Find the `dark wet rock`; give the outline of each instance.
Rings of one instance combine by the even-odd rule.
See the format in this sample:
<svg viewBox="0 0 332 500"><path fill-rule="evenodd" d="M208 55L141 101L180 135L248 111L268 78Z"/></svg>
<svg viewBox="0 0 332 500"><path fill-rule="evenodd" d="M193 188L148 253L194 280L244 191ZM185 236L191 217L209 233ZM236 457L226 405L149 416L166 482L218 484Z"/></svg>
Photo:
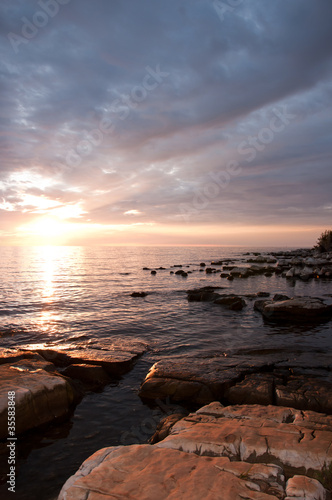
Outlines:
<svg viewBox="0 0 332 500"><path fill-rule="evenodd" d="M314 273L302 273L297 277L301 280L304 281L308 281L313 278L314 278Z"/></svg>
<svg viewBox="0 0 332 500"><path fill-rule="evenodd" d="M253 258L247 259L247 262L250 263L276 263L277 261L275 258L267 256L262 256L260 255Z"/></svg>
<svg viewBox="0 0 332 500"><path fill-rule="evenodd" d="M179 264L175 264L177 265L173 265L173 267L178 268L182 268L183 266Z"/></svg>
<svg viewBox="0 0 332 500"><path fill-rule="evenodd" d="M223 265L223 261L219 260L220 261L213 261L212 260L211 265L215 266L219 266Z"/></svg>
<svg viewBox="0 0 332 500"><path fill-rule="evenodd" d="M302 410L311 410L328 414L332 414L332 375L330 371L326 370L309 370L305 368L298 370L291 368L287 370L276 369L271 372L265 373L265 372L246 375L244 379L233 386L225 393L225 397L231 404L274 404L278 406L286 406Z"/></svg>
<svg viewBox="0 0 332 500"><path fill-rule="evenodd" d="M8 424L7 420L8 402L8 392L11 391L15 392L15 412L16 420L15 425L16 429L14 433L19 434L26 431L40 426L65 416L69 413L73 404L75 403L76 395L72 385L68 381L68 380L55 371L54 365L43 360L35 360L31 358L4 364L0 366L0 439L8 437Z"/></svg>
<svg viewBox="0 0 332 500"><path fill-rule="evenodd" d="M275 384L276 400L276 404L279 406L290 406L302 410L311 410L323 413L332 414L332 375L330 374L329 380L323 380L319 377L297 376L290 376L285 383L280 382Z"/></svg>
<svg viewBox="0 0 332 500"><path fill-rule="evenodd" d="M255 295L258 297L269 297L270 295L270 293L268 292L261 292L263 291L259 292Z"/></svg>
<svg viewBox="0 0 332 500"><path fill-rule="evenodd" d="M226 288L222 286L218 286L208 285L199 288L187 290L187 294L192 293L207 292L205 291L211 292L217 290L222 290Z"/></svg>
<svg viewBox="0 0 332 500"><path fill-rule="evenodd" d="M181 270L176 271L175 274L176 275L178 275L187 276L187 272L181 269Z"/></svg>
<svg viewBox="0 0 332 500"><path fill-rule="evenodd" d="M274 376L270 373L258 373L247 375L243 381L236 384L226 392L225 397L231 404L253 404L270 405L274 403Z"/></svg>
<svg viewBox="0 0 332 500"><path fill-rule="evenodd" d="M159 423L154 434L153 435L149 440L149 444L154 444L159 442L165 438L166 438L174 424L187 415L183 413L175 413L170 415L169 415L162 419Z"/></svg>
<svg viewBox="0 0 332 500"><path fill-rule="evenodd" d="M251 272L249 268L243 267L234 267L230 272L231 276L236 277L246 277L250 276Z"/></svg>
<svg viewBox="0 0 332 500"><path fill-rule="evenodd" d="M234 277L230 275L230 276L227 277L227 280L232 281L234 280Z"/></svg>
<svg viewBox="0 0 332 500"><path fill-rule="evenodd" d="M224 306L231 310L235 310L236 311L241 310L246 306L246 302L240 297L235 295L226 295L226 294L220 296L214 300L214 303L220 305Z"/></svg>
<svg viewBox="0 0 332 500"><path fill-rule="evenodd" d="M268 277L272 277L273 275L273 273L269 272L263 274L265 275L263 276Z"/></svg>
<svg viewBox="0 0 332 500"><path fill-rule="evenodd" d="M157 269L160 270L165 270L167 269L161 266Z"/></svg>
<svg viewBox="0 0 332 500"><path fill-rule="evenodd" d="M205 267L207 265L203 262L201 262L200 265L201 267Z"/></svg>
<svg viewBox="0 0 332 500"><path fill-rule="evenodd" d="M158 273L154 270L152 270L151 273L151 275L155 275Z"/></svg>
<svg viewBox="0 0 332 500"><path fill-rule="evenodd" d="M273 298L273 301L279 301L290 300L290 297L286 296L288 295L279 294L275 294Z"/></svg>
<svg viewBox="0 0 332 500"><path fill-rule="evenodd" d="M143 267L143 270L149 270L151 269L147 267Z"/></svg>
<svg viewBox="0 0 332 500"><path fill-rule="evenodd" d="M188 292L187 298L189 302L212 302L216 299L220 296L216 293L212 291L206 290L193 290Z"/></svg>
<svg viewBox="0 0 332 500"><path fill-rule="evenodd" d="M212 302L216 299L220 297L220 294L216 293L215 294L215 290L223 289L225 287L217 286L206 286L197 289L187 290L187 297L188 301L202 302Z"/></svg>
<svg viewBox="0 0 332 500"><path fill-rule="evenodd" d="M170 274L174 274L174 271L170 271Z"/></svg>
<svg viewBox="0 0 332 500"><path fill-rule="evenodd" d="M228 278L230 276L229 273L221 273L220 276L222 278Z"/></svg>
<svg viewBox="0 0 332 500"><path fill-rule="evenodd" d="M236 268L234 267L236 266L232 266L226 265L228 266L223 266L223 270L226 271L230 271Z"/></svg>
<svg viewBox="0 0 332 500"><path fill-rule="evenodd" d="M290 406L298 409L320 411L328 414L332 414L332 361L328 355L314 356L310 353L296 353L291 355L284 350L264 349L262 350L248 350L227 356L217 357L209 357L202 359L192 357L185 360L164 360L155 364L150 370L142 384L140 394L144 398L152 399L169 397L175 401L183 401L196 404L205 404L201 402L216 400L234 404L274 404L280 406Z"/></svg>
<svg viewBox="0 0 332 500"><path fill-rule="evenodd" d="M205 270L206 274L209 274L213 273L216 269L215 268L207 267Z"/></svg>
<svg viewBox="0 0 332 500"><path fill-rule="evenodd" d="M276 269L275 267L269 266L267 266L253 265L248 268L251 275L255 276L256 275L262 275L269 274L273 275L275 273Z"/></svg>
<svg viewBox="0 0 332 500"><path fill-rule="evenodd" d="M146 292L132 292L131 295L131 297L145 297L149 294Z"/></svg>
<svg viewBox="0 0 332 500"><path fill-rule="evenodd" d="M279 301L268 300L266 301L260 300L255 302L254 306L255 310L261 312L264 318L274 321L286 321L305 322L309 320L314 320L319 321L324 319L328 319L332 317L332 301L328 299L315 298L311 297L295 297L289 300Z"/></svg>
<svg viewBox="0 0 332 500"><path fill-rule="evenodd" d="M102 366L87 364L72 364L65 368L62 372L67 377L78 380L94 388L98 388L103 386L111 382L111 378L107 373Z"/></svg>

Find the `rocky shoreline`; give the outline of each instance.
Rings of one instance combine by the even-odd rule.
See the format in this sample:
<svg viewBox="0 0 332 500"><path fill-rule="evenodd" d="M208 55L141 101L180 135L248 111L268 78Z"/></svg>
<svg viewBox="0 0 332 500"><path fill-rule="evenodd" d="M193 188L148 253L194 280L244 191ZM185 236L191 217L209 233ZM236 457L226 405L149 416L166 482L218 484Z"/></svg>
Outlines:
<svg viewBox="0 0 332 500"><path fill-rule="evenodd" d="M211 356L164 359L153 365L138 389L143 401L165 400L189 405L194 410L188 415L170 415L159 425L149 444L143 444L103 448L87 459L74 476L68 479L59 496L59 500L128 498L151 499L221 498L225 500L248 499L256 500L295 499L330 500L332 484L332 362L330 354L321 354L319 360L303 352L292 353L262 350L225 353L217 352ZM0 349L0 440L7 439L7 392L16 391L16 433L21 434L68 417L87 391L97 391L128 372L149 347L139 339L128 341L79 342L74 344L21 346L17 349ZM319 254L311 249L267 254L248 254L239 262L227 260L188 266L177 264L168 272L178 279L187 278L191 272L220 273L221 279L236 280L263 274L267 277L275 274L286 279L308 281L314 279L332 279L332 253ZM273 295L264 291L248 296L223 292L223 286L206 286L187 290L186 297L189 302L210 302L212 307L221 307L236 315L244 308L251 307L263 316L264 321L295 323L318 323L332 319L332 296L317 297ZM130 294L136 300L144 299L149 293L140 291ZM146 269L156 276L168 268Z"/></svg>

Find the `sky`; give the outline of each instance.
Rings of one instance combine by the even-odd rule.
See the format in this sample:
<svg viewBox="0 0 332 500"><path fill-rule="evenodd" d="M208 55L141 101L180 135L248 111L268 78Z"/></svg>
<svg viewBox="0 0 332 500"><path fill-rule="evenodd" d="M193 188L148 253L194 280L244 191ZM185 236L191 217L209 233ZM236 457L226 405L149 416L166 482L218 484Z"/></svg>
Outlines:
<svg viewBox="0 0 332 500"><path fill-rule="evenodd" d="M312 246L321 232L332 227L332 139L332 4L330 0L96 0L0 0L0 245L68 244L73 245L185 245Z"/></svg>

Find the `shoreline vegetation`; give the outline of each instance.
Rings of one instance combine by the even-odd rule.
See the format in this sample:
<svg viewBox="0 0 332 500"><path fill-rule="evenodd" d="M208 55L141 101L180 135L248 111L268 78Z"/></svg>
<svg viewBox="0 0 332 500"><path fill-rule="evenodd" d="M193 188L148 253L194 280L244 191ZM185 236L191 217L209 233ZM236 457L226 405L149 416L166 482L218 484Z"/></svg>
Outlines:
<svg viewBox="0 0 332 500"><path fill-rule="evenodd" d="M332 426L332 363L329 352L318 359L306 352L270 351L264 348L225 355L218 351L209 357L187 357L177 361L165 359L154 364L143 380L137 382L137 391L144 402L182 403L190 412L170 414L160 422L149 442L101 449L85 461L77 472L66 481L59 495L59 500L88 498L90 494L97 498L177 499L198 498L233 500L244 498L261 500L290 499L331 500ZM0 349L0 438L4 444L8 437L8 393L14 391L16 410L16 435L22 435L35 427L43 430L50 422L66 420L88 391L98 391L131 370L135 363L150 347L139 339L119 342L111 339L103 342L82 342L57 346L49 344L20 346L16 349ZM275 295L260 291L251 295L223 293L223 281L247 279L257 275L274 276L295 281L332 280L331 230L321 235L315 248L265 253L245 253L240 263L230 259L200 263L194 267L184 264L143 270L157 277L160 272L187 278L189 273L220 274L220 285L186 290L184 301L211 303L211 314L215 307L227 309L235 315L245 307L251 307L260 314L266 322L288 324L308 323L318 324L332 320L332 293L319 297ZM142 290L131 293L132 300L143 300L149 294Z"/></svg>

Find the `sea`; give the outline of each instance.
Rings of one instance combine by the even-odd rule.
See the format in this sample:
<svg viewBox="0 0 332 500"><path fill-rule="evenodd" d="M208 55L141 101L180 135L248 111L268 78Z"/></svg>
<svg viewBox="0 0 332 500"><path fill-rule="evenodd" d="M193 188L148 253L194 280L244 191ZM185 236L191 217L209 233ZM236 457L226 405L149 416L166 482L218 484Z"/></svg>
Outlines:
<svg viewBox="0 0 332 500"><path fill-rule="evenodd" d="M191 410L168 401L147 402L141 400L138 394L139 387L152 365L160 360L184 359L190 355L200 358L255 351L264 356L264 352L310 352L312 356L332 353L332 321L313 325L274 324L265 322L260 313L253 310L254 296L257 292L281 293L290 296L299 295L322 296L332 293L332 281L314 280L308 282L288 280L279 276L267 277L263 275L229 281L220 277L220 273L210 274L200 271L200 262L208 264L217 260L232 260L238 265L246 265L247 252L260 252L267 255L270 251L290 250L290 248L258 248L205 246L159 247L86 247L46 246L42 247L1 247L0 276L0 346L16 348L25 345L46 344L52 346L113 339L140 339L150 347L129 373L97 392L88 392L66 421L19 436L17 444L16 495L8 492L6 483L7 451L4 443L0 444L0 499L15 498L19 500L55 500L64 482L75 473L83 461L100 448L146 442L153 433L159 420L168 414L180 410ZM223 286L219 293L233 293L246 296L247 307L240 311L231 311L210 303L187 301L186 290L205 286ZM183 265L182 269L191 272L185 277L169 273L177 270L174 265ZM145 291L148 295L144 298L131 298L133 291ZM156 276L142 267L157 269Z"/></svg>

